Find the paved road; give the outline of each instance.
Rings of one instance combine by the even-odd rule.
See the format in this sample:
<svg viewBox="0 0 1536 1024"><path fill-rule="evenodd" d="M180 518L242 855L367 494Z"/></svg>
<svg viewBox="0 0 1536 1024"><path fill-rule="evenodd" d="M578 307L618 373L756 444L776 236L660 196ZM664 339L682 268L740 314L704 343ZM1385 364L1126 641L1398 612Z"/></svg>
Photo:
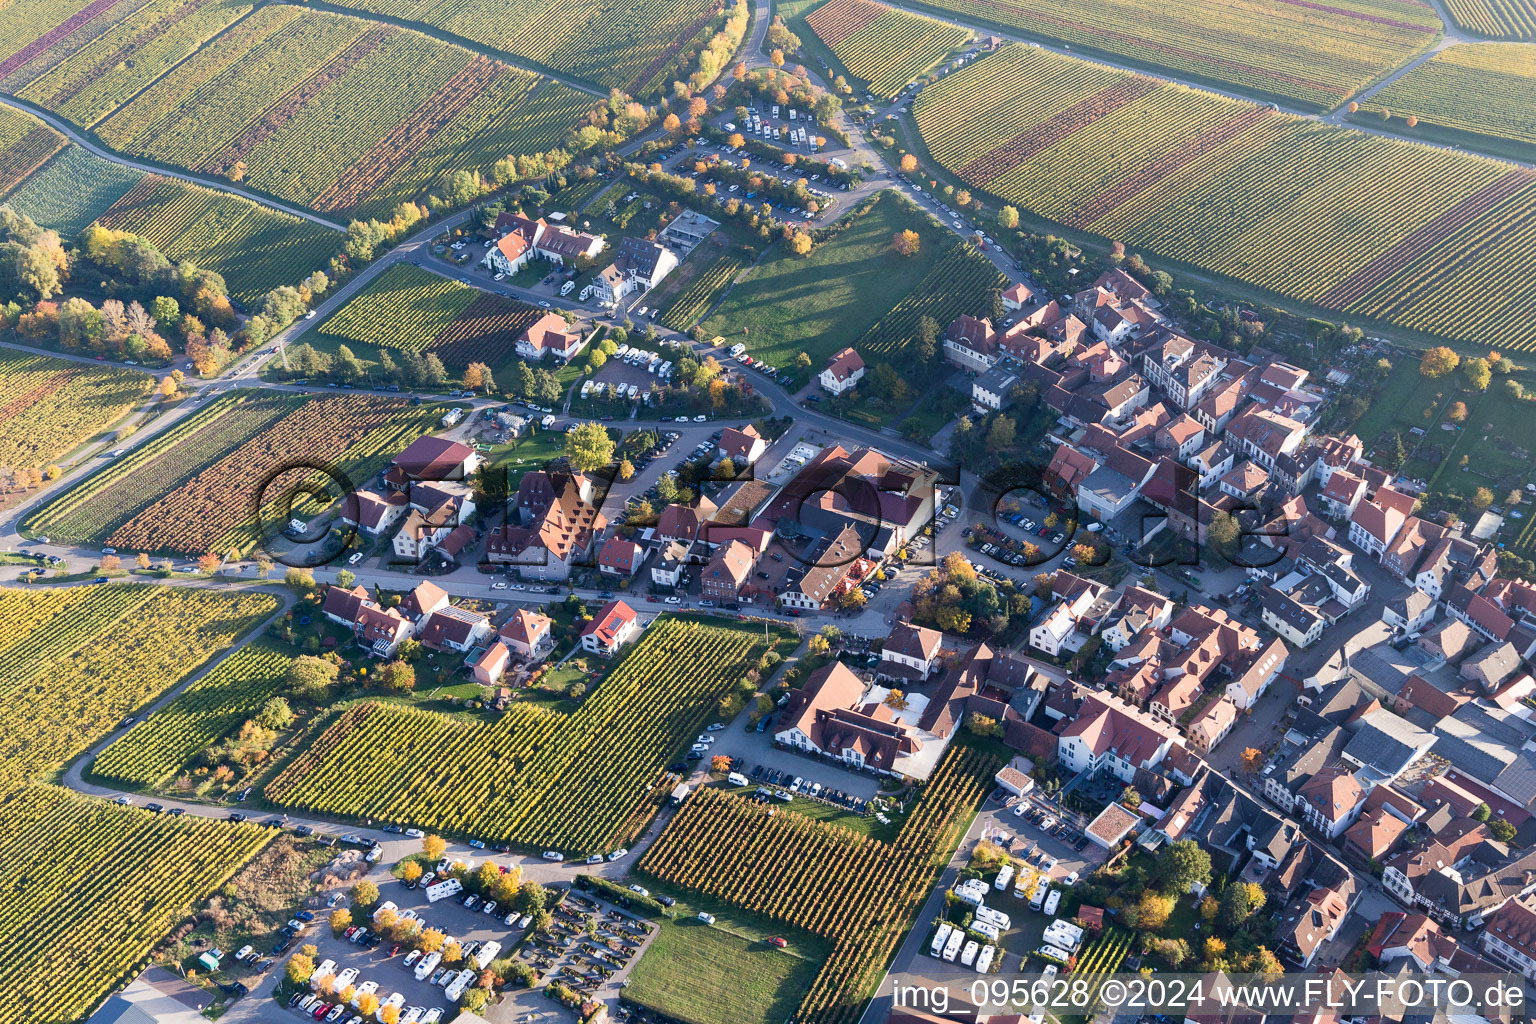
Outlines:
<svg viewBox="0 0 1536 1024"><path fill-rule="evenodd" d="M290 205L247 190L226 179L199 176L186 171L175 170L151 164L139 162L98 145L82 134L70 123L47 111L33 106L6 94L0 94L0 103L35 116L66 136L72 142L100 158L147 173L152 173L235 194L259 204L328 228L340 232L345 230L345 226L324 218L305 208Z"/></svg>

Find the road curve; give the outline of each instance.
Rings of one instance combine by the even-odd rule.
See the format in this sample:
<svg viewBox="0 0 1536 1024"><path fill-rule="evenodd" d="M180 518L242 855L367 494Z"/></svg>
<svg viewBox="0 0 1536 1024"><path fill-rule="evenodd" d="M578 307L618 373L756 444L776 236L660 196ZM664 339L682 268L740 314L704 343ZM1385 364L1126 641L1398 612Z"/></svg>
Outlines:
<svg viewBox="0 0 1536 1024"><path fill-rule="evenodd" d="M134 169L237 195L258 204L339 232L345 231L344 225L324 218L304 208L292 206L243 189L232 183L222 179L200 177L185 171L173 170L133 160L100 146L80 133L75 127L50 112L35 107L6 94L0 94L0 102L17 110L38 118L65 136L73 143L100 158Z"/></svg>

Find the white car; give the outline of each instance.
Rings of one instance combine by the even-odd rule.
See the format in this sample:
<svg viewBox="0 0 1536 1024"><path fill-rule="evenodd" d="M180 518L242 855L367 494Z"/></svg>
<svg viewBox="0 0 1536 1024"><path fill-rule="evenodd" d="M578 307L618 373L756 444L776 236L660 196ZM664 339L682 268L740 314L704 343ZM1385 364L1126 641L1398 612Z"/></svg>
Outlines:
<svg viewBox="0 0 1536 1024"><path fill-rule="evenodd" d="M588 857L585 862L587 865L591 865L603 863L605 858L602 854L593 854Z"/></svg>
<svg viewBox="0 0 1536 1024"><path fill-rule="evenodd" d="M491 589L496 590L504 590L508 589L508 584L502 580L491 584Z"/></svg>
<svg viewBox="0 0 1536 1024"><path fill-rule="evenodd" d="M235 953L235 961L243 961L252 953L253 949L252 945L247 944Z"/></svg>
<svg viewBox="0 0 1536 1024"><path fill-rule="evenodd" d="M544 860L555 862L562 862L564 858L563 854L557 851L550 850L545 852L541 855Z"/></svg>
<svg viewBox="0 0 1536 1024"><path fill-rule="evenodd" d="M649 891L644 887L637 884L633 884L629 886L630 891L634 892L644 897L649 897L650 895Z"/></svg>
<svg viewBox="0 0 1536 1024"><path fill-rule="evenodd" d="M502 273L498 273L494 275L494 281L499 281L504 280L506 274Z"/></svg>
<svg viewBox="0 0 1536 1024"><path fill-rule="evenodd" d="M608 855L607 860L611 862L619 860L628 854L627 848L621 848Z"/></svg>
<svg viewBox="0 0 1536 1024"><path fill-rule="evenodd" d="M715 919L713 915L700 911L697 916L700 921L707 925L712 925L715 923Z"/></svg>
<svg viewBox="0 0 1536 1024"><path fill-rule="evenodd" d="M665 599L664 603L671 605L676 605L681 604L681 599L676 596L670 596Z"/></svg>
<svg viewBox="0 0 1536 1024"><path fill-rule="evenodd" d="M425 837L425 833L421 830L416 828L407 828L404 834L411 838L421 839Z"/></svg>

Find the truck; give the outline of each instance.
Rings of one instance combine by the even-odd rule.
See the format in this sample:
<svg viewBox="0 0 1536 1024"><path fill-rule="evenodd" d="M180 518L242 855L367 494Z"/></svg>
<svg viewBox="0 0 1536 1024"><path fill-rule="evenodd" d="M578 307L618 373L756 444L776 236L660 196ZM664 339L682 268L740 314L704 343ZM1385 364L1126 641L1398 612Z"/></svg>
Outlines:
<svg viewBox="0 0 1536 1024"><path fill-rule="evenodd" d="M991 966L996 952L996 946L989 944L982 948L976 962L975 968L978 974L982 974L987 973Z"/></svg>
<svg viewBox="0 0 1536 1024"><path fill-rule="evenodd" d="M956 928L951 934L949 939L945 946L941 959L947 962L953 962L959 952L964 941L964 931Z"/></svg>
<svg viewBox="0 0 1536 1024"><path fill-rule="evenodd" d="M961 964L968 967L973 965L980 948L980 944L974 940L970 940L965 945L960 957Z"/></svg>
<svg viewBox="0 0 1536 1024"><path fill-rule="evenodd" d="M940 924L939 928L934 937L931 947L931 955L937 958L941 957L951 937L955 930L952 924L945 922Z"/></svg>
<svg viewBox="0 0 1536 1024"><path fill-rule="evenodd" d="M1011 862L1002 866L995 880L994 885L995 890L1001 892L1007 891L1012 880L1014 872Z"/></svg>
<svg viewBox="0 0 1536 1024"><path fill-rule="evenodd" d="M1006 913L984 905L976 907L975 920L994 925L1005 932L1011 927L1011 919Z"/></svg>

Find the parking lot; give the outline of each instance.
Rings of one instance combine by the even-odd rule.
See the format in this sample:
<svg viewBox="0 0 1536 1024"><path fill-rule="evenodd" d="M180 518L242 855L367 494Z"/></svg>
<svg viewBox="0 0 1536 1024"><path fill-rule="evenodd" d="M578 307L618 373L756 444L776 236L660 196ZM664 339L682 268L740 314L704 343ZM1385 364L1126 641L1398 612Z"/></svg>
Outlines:
<svg viewBox="0 0 1536 1024"><path fill-rule="evenodd" d="M589 997L602 997L619 986L655 932L655 925L618 909L588 893L572 891L561 904L552 910L553 922L549 932L534 936L517 954L518 959L532 967L539 974L535 988L541 988L550 982L560 982Z"/></svg>
<svg viewBox="0 0 1536 1024"><path fill-rule="evenodd" d="M791 750L777 748L773 742L772 726L760 733L734 726L719 734L718 752L742 758L745 763L745 773L750 777L752 769L758 766L787 773L790 781L797 776L831 789L840 790L859 799L867 799L876 795L879 789L879 778L871 773L850 771L831 761L819 760Z"/></svg>
<svg viewBox="0 0 1536 1024"><path fill-rule="evenodd" d="M394 880L380 880L380 908L392 905L397 915L419 919L423 927L441 930L447 937L444 943L456 941L468 952L463 961L450 967L437 963L418 979L418 969L426 959L407 946L384 941L370 947L332 934L322 913L298 941L316 945L315 964L333 963L336 990L352 984L361 992L372 992L383 1004L395 1000L402 1010L401 1022L411 1019L428 1024L435 1020L450 1021L457 1013L443 986L461 970L474 967L469 959L491 942L500 943L499 959L521 937L521 931L507 925L502 913L488 914L463 907L461 895L429 902L424 888L412 889ZM346 1022L355 1014L353 1008L348 1007L331 1019ZM354 912L355 923L367 927L371 922L366 914ZM409 1011L414 1007L421 1011L414 1016ZM432 1009L440 1010L438 1017L431 1016Z"/></svg>

